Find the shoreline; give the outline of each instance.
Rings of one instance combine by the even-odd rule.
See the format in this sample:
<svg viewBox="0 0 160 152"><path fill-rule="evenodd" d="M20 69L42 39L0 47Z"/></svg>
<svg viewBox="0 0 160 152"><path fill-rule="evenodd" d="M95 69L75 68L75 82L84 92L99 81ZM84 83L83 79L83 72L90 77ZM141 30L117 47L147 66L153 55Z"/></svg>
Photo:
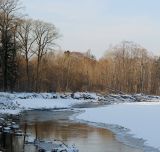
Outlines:
<svg viewBox="0 0 160 152"><path fill-rule="evenodd" d="M66 109L61 108L57 109L51 109L53 108L49 109L48 110L55 111L63 112L68 111L72 111L73 113L67 116L69 120L74 121L76 123L81 123L86 124L93 127L97 128L101 128L109 130L114 134L117 141L122 143L126 145L127 146L137 149L143 150L145 152L160 152L160 150L153 147L149 146L145 144L145 140L141 138L137 138L133 136L135 135L129 133L130 130L127 128L122 127L122 126L110 124L100 123L93 122L87 121L80 119L77 118L78 115L85 112L85 109L81 108L77 109L70 108ZM36 110L41 111L45 110L45 111L48 109L34 109L30 110L23 110L18 113L14 114L1 114L0 112L0 118L6 118L15 117L15 115L19 119L21 114L24 112L28 111L32 111Z"/></svg>
<svg viewBox="0 0 160 152"><path fill-rule="evenodd" d="M117 141L121 142L127 146L131 147L132 148L143 150L145 152L160 152L160 150L156 148L149 146L146 144L145 145L145 140L141 138L138 138L134 137L134 135L129 132L131 131L127 128L122 127L124 126L109 124L103 123L99 123L87 121L80 119L77 118L77 117L80 113L84 113L85 111L86 110L81 110L81 112L76 113L71 116L70 115L70 119L78 123L84 123L90 126L101 128L103 128L109 130L114 134Z"/></svg>
<svg viewBox="0 0 160 152"><path fill-rule="evenodd" d="M58 111L64 113L62 112L68 111L72 111L73 113L68 115L68 120L74 121L76 123L82 123L87 125L90 126L97 128L101 128L109 130L115 135L115 138L118 142L123 143L123 144L132 148L143 150L145 152L160 152L159 150L153 147L148 146L145 144L145 140L141 138L140 139L135 137L131 134L129 133L129 129L123 127L118 125L107 124L103 123L98 123L82 120L77 118L78 115L85 112L86 111L82 108L83 109L74 109L71 108L67 109L47 109L53 111ZM26 111L31 111L29 110L24 110L17 114L0 114L0 115L1 118L5 118L13 116L18 116L22 114L22 113ZM36 109L40 111L44 109Z"/></svg>
<svg viewBox="0 0 160 152"><path fill-rule="evenodd" d="M125 145L129 145L131 147L139 148L145 151L146 152L154 151L155 152L160 152L160 150L153 147L147 146L145 139L133 137L135 136L129 132L129 129L124 128L122 124L120 123L116 123L122 125L111 125L115 123L106 124L109 122L101 123L93 123L92 120L90 122L88 121L77 119L76 116L86 108L97 107L103 107L109 105L123 103L135 103L135 101L139 101L138 104L143 104L143 101L149 105L151 101L159 104L160 98L160 96L156 96L134 95L109 95L105 97L94 94L96 93L89 94L91 93L76 93L74 98L71 97L71 94L58 94L52 93L54 94L43 93L39 94L31 93L24 93L15 94L17 93L12 94L8 93L0 93L1 97L2 97L1 102L1 106L2 114L0 110L0 117L4 115L19 115L25 111L34 110L55 110L61 111L70 110L74 110L75 114L74 113L71 119L72 119L76 122L81 122L96 127L109 129L110 131L114 133L117 140L124 143ZM5 110L6 114L2 112Z"/></svg>

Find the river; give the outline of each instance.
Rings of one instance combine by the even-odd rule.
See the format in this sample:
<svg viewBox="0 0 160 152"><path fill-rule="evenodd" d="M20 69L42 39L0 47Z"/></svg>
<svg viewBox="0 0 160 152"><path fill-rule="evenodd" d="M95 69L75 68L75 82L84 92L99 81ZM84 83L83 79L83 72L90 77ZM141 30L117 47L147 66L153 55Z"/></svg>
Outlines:
<svg viewBox="0 0 160 152"><path fill-rule="evenodd" d="M20 118L19 123L21 127L22 130L27 133L38 139L45 140L53 140L55 139L60 140L69 145L75 144L75 145L79 150L81 152L142 152L142 150L133 148L125 145L122 143L116 140L115 135L110 131L106 129L93 127L83 123L79 123L75 122L74 121L69 119L69 116L73 115L74 111L70 110L62 111L51 111L53 110L45 111L34 110L36 111L29 111L23 112ZM36 152L36 148L32 145L26 145L24 146L23 141L24 138L20 136L9 136L5 138L5 145L8 149L7 152L23 152L23 147L25 152Z"/></svg>

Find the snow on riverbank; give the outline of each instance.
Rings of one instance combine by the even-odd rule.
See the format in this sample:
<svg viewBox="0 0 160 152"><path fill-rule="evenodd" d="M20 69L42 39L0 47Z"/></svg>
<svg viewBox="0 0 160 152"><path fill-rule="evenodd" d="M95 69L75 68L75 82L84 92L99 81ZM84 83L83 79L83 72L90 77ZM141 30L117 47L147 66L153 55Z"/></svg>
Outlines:
<svg viewBox="0 0 160 152"><path fill-rule="evenodd" d="M104 107L100 108L97 108L85 109L85 112L76 117L79 119L91 122L109 124L113 124L125 127L126 128L130 129L130 133L134 135L134 137L138 138L142 138L146 140L145 144L160 149L160 138L159 134L160 124L160 104L159 102L147 103L141 103L137 102L139 103L129 103L117 104Z"/></svg>
<svg viewBox="0 0 160 152"><path fill-rule="evenodd" d="M51 93L8 93L0 92L0 114L17 114L24 110L39 109L55 109L70 108L75 105L79 105L87 102L98 102L98 100L102 98L94 93Z"/></svg>
<svg viewBox="0 0 160 152"><path fill-rule="evenodd" d="M17 114L22 111L24 110L37 109L54 109L63 108L80 107L81 104L83 108L85 106L87 106L82 104L90 103L94 103L102 105L109 104L118 103L131 102L135 102L137 101L141 102L145 101L149 102L154 101L160 101L160 97L158 96L148 96L141 94L126 95L118 94L100 95L100 94L84 92L68 93L8 93L0 92L0 114L4 113L13 114Z"/></svg>
<svg viewBox="0 0 160 152"><path fill-rule="evenodd" d="M51 99L29 99L21 100L23 99L19 99L15 101L19 104L19 108L26 109L51 109L64 108L68 108L75 104L76 104L80 103L78 104L85 102L83 101L77 100L79 101L72 99L53 99L55 100Z"/></svg>
<svg viewBox="0 0 160 152"><path fill-rule="evenodd" d="M114 124L122 126L127 128L131 130L131 131L136 137L145 139L149 145L160 149L160 136L158 136L160 125L160 96L149 96L141 94L125 95L119 95L111 94L103 96L99 94L93 93L80 92L74 93L15 93L8 93L0 92L0 114L17 114L24 110L39 109L50 109L71 108L77 105L86 105L86 103L97 103L101 105L105 105L110 104L110 106L100 108L92 108L86 109L85 108L86 112L82 114L77 118L84 120L97 123ZM113 104L118 103L120 104Z"/></svg>
<svg viewBox="0 0 160 152"><path fill-rule="evenodd" d="M14 100L6 101L0 104L0 113L3 114L17 114L21 112L22 111L26 110L39 109L43 110L44 109L56 109L71 108L72 105L77 104L82 104L84 101L73 99L43 99L39 98L41 99L18 99Z"/></svg>
<svg viewBox="0 0 160 152"><path fill-rule="evenodd" d="M98 100L98 95L97 97L96 93L73 93L75 94L69 93L10 93L0 92L0 114L17 114L24 110L37 109L51 109L66 108L70 108L75 105L80 104L82 104L88 102L97 102ZM103 97L99 98L100 99Z"/></svg>

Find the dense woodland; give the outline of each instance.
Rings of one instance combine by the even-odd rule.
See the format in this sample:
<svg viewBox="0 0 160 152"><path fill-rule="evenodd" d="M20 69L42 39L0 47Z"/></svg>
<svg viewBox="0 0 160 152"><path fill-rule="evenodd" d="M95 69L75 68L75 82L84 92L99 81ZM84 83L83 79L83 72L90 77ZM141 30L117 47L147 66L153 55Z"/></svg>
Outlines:
<svg viewBox="0 0 160 152"><path fill-rule="evenodd" d="M38 20L30 19L21 13L22 9L18 0L1 0L0 3L0 91L25 91L29 92L33 91L38 92L63 91L91 91L104 92L121 91L127 93L133 93L160 94L160 58L153 55L141 46L133 42L125 41L121 42L121 43L109 48L101 59L97 60L88 49L84 54L77 51L71 51L55 50L55 40L60 37L55 25Z"/></svg>

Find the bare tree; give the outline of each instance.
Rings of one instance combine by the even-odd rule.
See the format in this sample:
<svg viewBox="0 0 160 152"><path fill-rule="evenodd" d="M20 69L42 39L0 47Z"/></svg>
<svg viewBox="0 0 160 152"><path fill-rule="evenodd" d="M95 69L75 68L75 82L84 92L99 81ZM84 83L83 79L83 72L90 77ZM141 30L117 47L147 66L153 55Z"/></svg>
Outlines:
<svg viewBox="0 0 160 152"><path fill-rule="evenodd" d="M47 51L52 50L55 45L55 44L54 40L58 38L58 34L57 30L53 24L47 23L37 20L38 21L35 21L34 33L36 38L36 44L37 46L35 54L36 54L37 58L37 62L36 77L36 91L38 91L38 84L40 83L39 80L40 71L41 61L43 57L47 52Z"/></svg>
<svg viewBox="0 0 160 152"><path fill-rule="evenodd" d="M26 67L27 83L27 90L29 90L30 79L29 70L29 61L31 58L35 53L34 46L34 42L36 41L37 37L32 34L34 34L33 32L34 24L33 20L29 19L25 20L21 20L21 26L19 26L18 31L18 35L17 37L19 41L21 49L21 54L25 57Z"/></svg>

